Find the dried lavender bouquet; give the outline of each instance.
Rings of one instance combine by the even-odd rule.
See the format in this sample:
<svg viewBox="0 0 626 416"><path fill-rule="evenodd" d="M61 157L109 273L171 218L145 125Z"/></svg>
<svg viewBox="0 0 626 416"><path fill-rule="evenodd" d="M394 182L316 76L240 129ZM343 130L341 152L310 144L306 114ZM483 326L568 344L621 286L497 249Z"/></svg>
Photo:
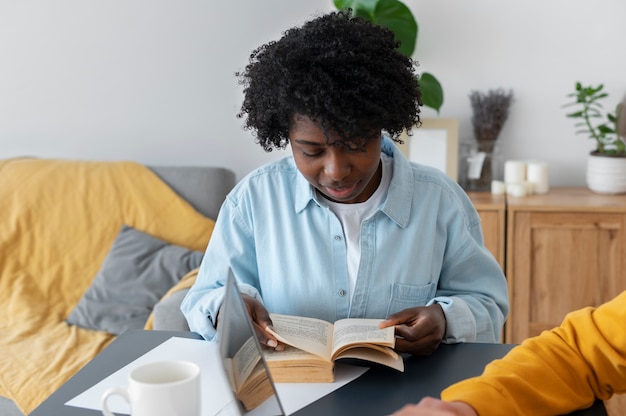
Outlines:
<svg viewBox="0 0 626 416"><path fill-rule="evenodd" d="M513 99L513 92L509 90L508 92L501 89L490 90L486 93L482 93L478 91L472 91L470 95L470 100L473 112L472 121L475 139L479 142L495 142L509 114L509 109Z"/></svg>
<svg viewBox="0 0 626 416"><path fill-rule="evenodd" d="M505 122L508 117L510 106L513 100L513 92L504 90L500 88L495 90L490 90L486 93L482 93L478 91L472 91L469 97L473 111L472 122L478 152L484 153L484 159L482 159L482 167L480 167L480 176L470 177L470 190L485 191L490 189L492 180L496 169L493 158L496 141Z"/></svg>

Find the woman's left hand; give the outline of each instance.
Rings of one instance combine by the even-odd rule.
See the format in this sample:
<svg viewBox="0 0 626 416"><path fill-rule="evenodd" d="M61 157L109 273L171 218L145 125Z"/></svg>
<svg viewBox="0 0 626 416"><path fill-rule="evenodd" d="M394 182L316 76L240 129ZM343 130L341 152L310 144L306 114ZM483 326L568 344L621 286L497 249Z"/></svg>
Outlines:
<svg viewBox="0 0 626 416"><path fill-rule="evenodd" d="M395 326L396 342L395 350L399 352L410 353L416 355L429 355L436 350L445 335L446 327L446 319L442 308L438 303L433 305L416 307L406 309L392 315L378 326L382 328L391 326Z"/></svg>

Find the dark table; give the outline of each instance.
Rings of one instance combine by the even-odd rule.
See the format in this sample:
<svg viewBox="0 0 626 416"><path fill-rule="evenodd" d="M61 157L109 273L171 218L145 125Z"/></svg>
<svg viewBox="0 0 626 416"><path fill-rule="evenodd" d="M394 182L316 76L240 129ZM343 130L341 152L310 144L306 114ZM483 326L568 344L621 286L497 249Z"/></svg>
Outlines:
<svg viewBox="0 0 626 416"><path fill-rule="evenodd" d="M455 382L481 373L487 363L506 354L514 345L508 344L467 344L441 345L434 354L428 357L411 357L406 360L404 374L381 366L374 366L361 377L295 413L296 416L309 416L350 414L383 416L401 407L406 403L419 401L421 397L428 395L438 397L441 390ZM173 336L200 339L197 334L189 332L131 330L121 335L30 414L30 416L95 416L102 415L99 411L68 406L64 403ZM606 411L602 402L598 400L591 408L573 413L578 416L607 416Z"/></svg>

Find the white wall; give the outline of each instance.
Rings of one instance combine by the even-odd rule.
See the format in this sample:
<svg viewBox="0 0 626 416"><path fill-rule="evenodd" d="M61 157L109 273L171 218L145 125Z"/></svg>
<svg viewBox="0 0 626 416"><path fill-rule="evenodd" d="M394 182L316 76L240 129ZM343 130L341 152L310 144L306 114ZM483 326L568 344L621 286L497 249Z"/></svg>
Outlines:
<svg viewBox="0 0 626 416"><path fill-rule="evenodd" d="M332 0L248 0L244 2L199 0L5 0L0 3L0 158L24 155L105 160L126 159L150 164L230 166L240 177L262 163L283 156L285 152L264 153L236 117L242 92L233 73L245 66L249 53L260 44L279 37L284 29L301 23L316 13L333 10ZM611 96L607 103L613 107L626 91L626 23L626 3L622 0L533 0L523 1L479 0L406 0L421 25L416 54L422 69L432 71L443 84L446 97L440 116L459 118L461 140L471 136L469 93L501 87L514 90L515 98L510 117L499 139L506 159L540 158L549 162L551 185L583 185L586 156L593 143L583 136L575 135L572 121L565 118L561 106L577 80L587 83L604 83ZM427 108L423 113L427 118L436 114Z"/></svg>

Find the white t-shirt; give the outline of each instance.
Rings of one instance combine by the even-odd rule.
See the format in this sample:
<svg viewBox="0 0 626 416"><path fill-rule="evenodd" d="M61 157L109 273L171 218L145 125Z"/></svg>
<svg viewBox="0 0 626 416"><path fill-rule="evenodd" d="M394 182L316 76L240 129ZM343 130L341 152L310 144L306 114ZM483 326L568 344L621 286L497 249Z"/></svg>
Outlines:
<svg viewBox="0 0 626 416"><path fill-rule="evenodd" d="M381 181L377 189L367 201L360 203L348 204L335 202L324 199L329 208L338 218L342 225L347 251L347 265L349 280L349 297L351 300L356 283L358 272L361 252L360 247L361 223L366 219L375 213L386 197L393 172L393 159L384 153L381 154L382 166L382 174Z"/></svg>

